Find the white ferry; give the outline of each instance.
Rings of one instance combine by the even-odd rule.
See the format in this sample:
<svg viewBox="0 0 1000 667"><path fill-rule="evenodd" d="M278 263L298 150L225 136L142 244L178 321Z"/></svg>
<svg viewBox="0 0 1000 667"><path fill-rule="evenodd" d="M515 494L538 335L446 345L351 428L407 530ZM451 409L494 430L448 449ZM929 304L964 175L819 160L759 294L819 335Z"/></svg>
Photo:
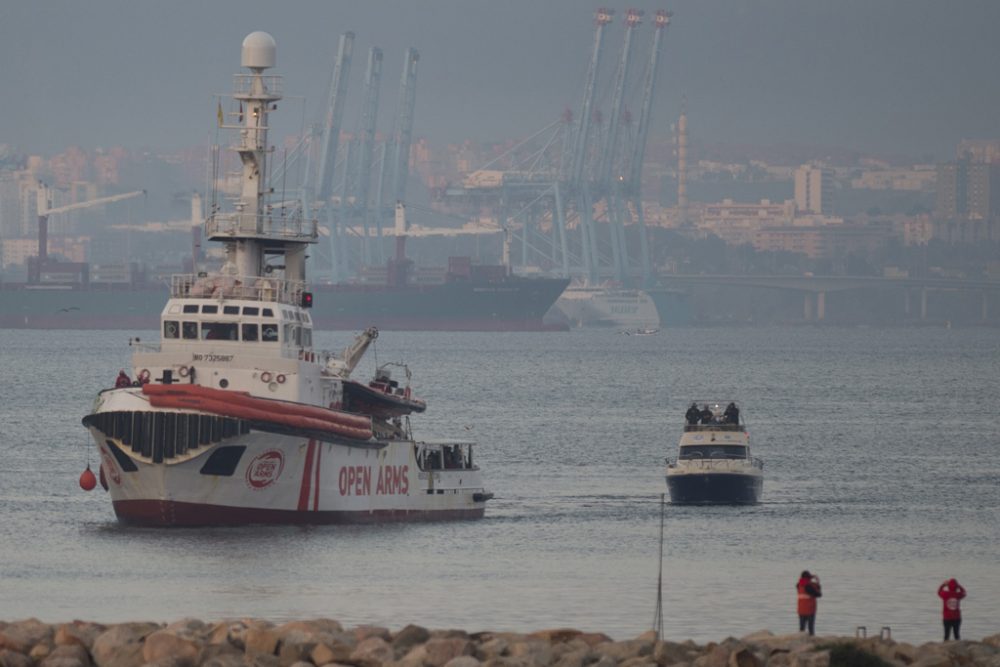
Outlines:
<svg viewBox="0 0 1000 667"><path fill-rule="evenodd" d="M678 458L667 460L666 481L672 504L753 504L759 502L763 483L763 461L751 455L748 431L735 402L723 403L694 403L688 412L684 432L680 441Z"/></svg>
<svg viewBox="0 0 1000 667"><path fill-rule="evenodd" d="M425 442L412 437L408 416L427 407L411 393L408 368L404 387L382 366L369 384L352 380L350 375L378 331L367 329L340 355L312 348L311 294L305 283L305 249L317 240L317 222L304 219L301 212L270 201L267 160L273 149L267 142L268 116L281 98L281 78L263 74L276 63L276 42L265 32L253 32L242 43L242 65L251 72L235 75L234 97L240 108L235 149L242 163L242 188L230 212L212 209L205 223L207 237L225 243L226 261L219 273L174 276L170 298L161 314L161 344L133 342L134 383L100 391L91 414L83 418L100 452L100 475L120 522L155 526L266 523L331 523L480 518L489 497L469 441Z"/></svg>
<svg viewBox="0 0 1000 667"><path fill-rule="evenodd" d="M591 285L584 283L574 283L567 287L553 306L551 312L557 318L565 319L573 326L632 327L649 330L660 327L660 316L651 297L643 290L619 287L609 283L598 285Z"/></svg>

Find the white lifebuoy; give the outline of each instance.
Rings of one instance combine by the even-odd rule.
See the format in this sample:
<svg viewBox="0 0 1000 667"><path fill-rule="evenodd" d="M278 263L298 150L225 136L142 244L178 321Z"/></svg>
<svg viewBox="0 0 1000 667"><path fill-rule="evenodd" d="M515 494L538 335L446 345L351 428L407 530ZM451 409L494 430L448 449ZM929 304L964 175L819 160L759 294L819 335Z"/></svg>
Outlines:
<svg viewBox="0 0 1000 667"><path fill-rule="evenodd" d="M285 383L286 379L285 375L283 374L278 374L275 379L277 383L281 384Z"/></svg>
<svg viewBox="0 0 1000 667"><path fill-rule="evenodd" d="M272 375L269 371L265 371L261 373L260 377L261 381L265 383L269 383L271 381Z"/></svg>
<svg viewBox="0 0 1000 667"><path fill-rule="evenodd" d="M189 373L189 369L185 366L181 366L178 372L181 377L188 377Z"/></svg>

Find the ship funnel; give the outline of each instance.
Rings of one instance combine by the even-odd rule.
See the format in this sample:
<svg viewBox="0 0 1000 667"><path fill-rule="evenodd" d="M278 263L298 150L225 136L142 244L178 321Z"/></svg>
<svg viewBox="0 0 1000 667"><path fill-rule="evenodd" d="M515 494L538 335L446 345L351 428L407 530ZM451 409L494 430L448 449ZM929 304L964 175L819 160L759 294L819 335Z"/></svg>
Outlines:
<svg viewBox="0 0 1000 667"><path fill-rule="evenodd" d="M242 44L241 65L247 68L261 70L276 67L276 44L274 38L266 32L257 31L247 35Z"/></svg>

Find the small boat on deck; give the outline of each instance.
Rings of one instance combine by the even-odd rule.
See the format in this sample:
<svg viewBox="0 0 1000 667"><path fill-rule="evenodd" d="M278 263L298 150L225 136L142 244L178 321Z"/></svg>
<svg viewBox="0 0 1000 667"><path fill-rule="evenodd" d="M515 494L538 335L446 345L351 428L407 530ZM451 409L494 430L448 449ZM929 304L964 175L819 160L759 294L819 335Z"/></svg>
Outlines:
<svg viewBox="0 0 1000 667"><path fill-rule="evenodd" d="M751 455L748 431L737 404L731 401L724 407L724 403L708 402L700 410L693 404L688 414L676 459L667 459L666 480L672 504L754 504L760 501L763 481L763 461Z"/></svg>

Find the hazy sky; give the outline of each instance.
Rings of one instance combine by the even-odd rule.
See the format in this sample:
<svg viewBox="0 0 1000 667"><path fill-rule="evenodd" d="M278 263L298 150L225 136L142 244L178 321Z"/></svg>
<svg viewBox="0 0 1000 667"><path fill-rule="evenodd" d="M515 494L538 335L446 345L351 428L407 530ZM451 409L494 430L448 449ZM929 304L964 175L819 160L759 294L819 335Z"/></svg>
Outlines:
<svg viewBox="0 0 1000 667"><path fill-rule="evenodd" d="M950 158L959 139L1000 137L1000 38L1000 2L991 0L675 0L669 3L563 0L358 0L354 1L192 0L4 0L0 5L0 141L28 152L50 154L71 145L170 148L203 144L215 118L214 94L229 91L232 74L238 71L241 39L252 30L270 31L278 43L278 74L284 75L286 95L304 95L307 123L320 119L339 33L352 29L357 37L345 129L357 128L362 77L368 46L379 45L385 52L380 130L390 130L404 48L414 45L420 52L415 133L433 141L496 140L528 134L556 118L566 106L578 111L593 35L592 11L601 3L619 11L608 37L600 107L607 111L611 74L622 38L621 18L626 7L675 12L665 43L652 133L666 135L686 95L692 140L766 144L791 143L842 146L867 151ZM638 83L652 30L649 20L642 26L630 89L634 108L638 103ZM289 99L282 111L292 130L302 125L303 102Z"/></svg>

